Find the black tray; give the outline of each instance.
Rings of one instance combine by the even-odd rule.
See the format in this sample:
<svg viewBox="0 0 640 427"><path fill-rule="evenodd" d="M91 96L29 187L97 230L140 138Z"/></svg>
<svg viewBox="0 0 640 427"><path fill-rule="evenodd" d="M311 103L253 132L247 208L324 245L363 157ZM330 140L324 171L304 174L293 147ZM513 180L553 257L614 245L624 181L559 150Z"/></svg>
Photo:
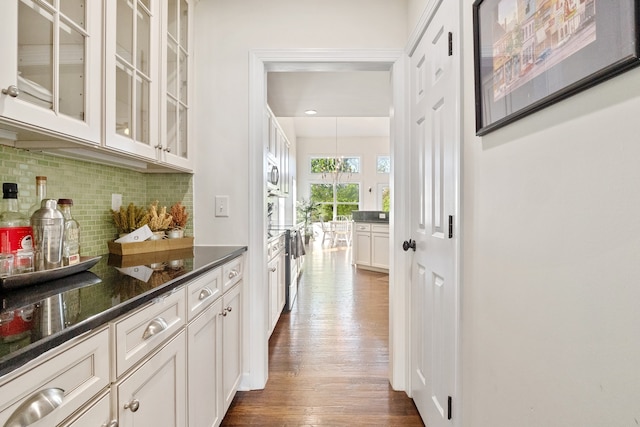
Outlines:
<svg viewBox="0 0 640 427"><path fill-rule="evenodd" d="M8 277L0 278L0 288L7 290L13 290L42 283L72 275L87 270L95 265L101 259L101 255L96 257L81 257L78 264L47 270L13 275Z"/></svg>

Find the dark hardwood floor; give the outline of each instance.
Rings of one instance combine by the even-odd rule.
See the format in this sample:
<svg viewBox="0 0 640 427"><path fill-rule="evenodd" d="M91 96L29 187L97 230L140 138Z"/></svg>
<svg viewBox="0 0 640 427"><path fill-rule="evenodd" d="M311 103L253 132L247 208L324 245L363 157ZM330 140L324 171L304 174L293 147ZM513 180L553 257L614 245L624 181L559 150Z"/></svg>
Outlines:
<svg viewBox="0 0 640 427"><path fill-rule="evenodd" d="M238 392L221 426L255 425L266 426L349 426L367 425L388 426L424 426L412 401L404 392L393 391L388 382L388 275L356 269L350 265L351 249L321 247L318 241L308 250L305 265L299 284L299 294L294 308L290 313L284 312L269 342L269 378L264 390Z"/></svg>

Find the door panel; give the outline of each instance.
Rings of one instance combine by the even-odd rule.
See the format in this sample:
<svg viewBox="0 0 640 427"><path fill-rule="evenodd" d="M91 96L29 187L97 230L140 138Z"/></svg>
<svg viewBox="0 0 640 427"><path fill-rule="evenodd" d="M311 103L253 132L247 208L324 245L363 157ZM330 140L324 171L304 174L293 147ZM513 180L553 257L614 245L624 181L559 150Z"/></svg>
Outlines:
<svg viewBox="0 0 640 427"><path fill-rule="evenodd" d="M412 190L412 236L416 241L416 250L413 256L411 294L411 392L417 407L426 424L433 427L454 425L449 408L449 397L454 398L456 390L457 330L457 236L449 236L449 219L457 216L459 206L457 199L459 133L457 129L459 120L458 81L457 56L449 56L449 33L455 34L457 10L456 2L442 2L438 5L433 17L411 58L411 118L412 182L417 183Z"/></svg>

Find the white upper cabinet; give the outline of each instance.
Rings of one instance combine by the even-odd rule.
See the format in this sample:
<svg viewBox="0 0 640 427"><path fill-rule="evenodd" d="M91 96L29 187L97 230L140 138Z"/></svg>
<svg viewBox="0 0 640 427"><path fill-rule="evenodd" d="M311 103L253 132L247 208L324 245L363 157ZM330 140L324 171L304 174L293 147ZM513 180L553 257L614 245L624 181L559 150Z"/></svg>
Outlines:
<svg viewBox="0 0 640 427"><path fill-rule="evenodd" d="M189 76L191 72L191 25L193 8L188 0L168 0L163 3L163 16L167 18L163 20L162 36L162 84L160 105L161 111L160 147L158 152L161 161L191 170L193 157L188 142L190 134L189 129L189 104L192 97L190 95Z"/></svg>
<svg viewBox="0 0 640 427"><path fill-rule="evenodd" d="M83 0L12 0L0 2L0 38L2 42L2 59L0 67L0 120L7 124L65 138L98 144L101 137L101 114L102 2Z"/></svg>
<svg viewBox="0 0 640 427"><path fill-rule="evenodd" d="M156 163L190 171L193 157L188 146L190 86L189 87L191 32L190 27L192 8L188 0L111 0L106 2L105 85L105 145L110 148L141 157Z"/></svg>
<svg viewBox="0 0 640 427"><path fill-rule="evenodd" d="M160 2L156 0L110 0L105 2L106 22L105 41L105 146L148 159L155 159L160 145L158 136L160 59Z"/></svg>

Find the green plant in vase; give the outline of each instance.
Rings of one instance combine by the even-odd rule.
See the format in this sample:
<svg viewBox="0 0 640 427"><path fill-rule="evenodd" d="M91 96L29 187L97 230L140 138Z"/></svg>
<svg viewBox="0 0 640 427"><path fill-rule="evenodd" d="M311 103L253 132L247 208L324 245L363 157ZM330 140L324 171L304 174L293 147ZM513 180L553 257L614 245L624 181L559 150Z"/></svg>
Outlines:
<svg viewBox="0 0 640 427"><path fill-rule="evenodd" d="M303 198L297 202L297 211L299 220L304 222L305 237L305 241L307 244L312 234L312 225L313 215L317 213L321 203L315 201L312 199L307 200Z"/></svg>

